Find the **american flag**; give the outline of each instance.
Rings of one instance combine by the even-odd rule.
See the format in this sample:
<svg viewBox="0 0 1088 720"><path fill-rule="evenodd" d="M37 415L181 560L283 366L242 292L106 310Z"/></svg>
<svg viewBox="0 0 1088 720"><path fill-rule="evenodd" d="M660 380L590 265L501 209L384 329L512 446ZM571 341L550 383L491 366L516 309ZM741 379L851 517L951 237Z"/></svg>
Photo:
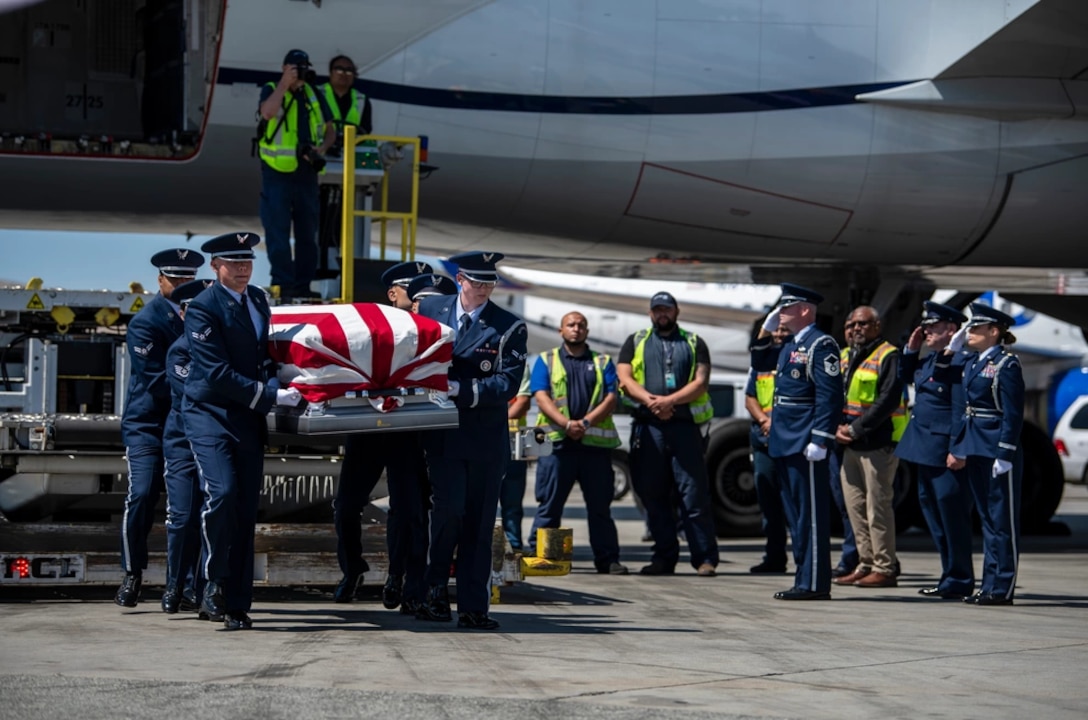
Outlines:
<svg viewBox="0 0 1088 720"><path fill-rule="evenodd" d="M340 305L273 307L270 334L270 355L279 365L278 377L283 385L297 388L307 401L317 402L343 396L347 391L384 390L403 387L418 387L447 391L447 372L452 356L454 338L452 329L434 320L389 306L367 303Z"/></svg>

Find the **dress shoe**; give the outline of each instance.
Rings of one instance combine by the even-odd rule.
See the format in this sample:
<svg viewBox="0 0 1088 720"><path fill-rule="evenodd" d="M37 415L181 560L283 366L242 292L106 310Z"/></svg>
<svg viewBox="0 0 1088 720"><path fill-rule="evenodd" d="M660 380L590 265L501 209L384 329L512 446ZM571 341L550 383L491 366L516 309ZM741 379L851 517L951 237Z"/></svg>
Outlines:
<svg viewBox="0 0 1088 720"><path fill-rule="evenodd" d="M500 624L485 613L469 612L460 612L458 620L458 628L482 630L491 630L499 628Z"/></svg>
<svg viewBox="0 0 1088 720"><path fill-rule="evenodd" d="M785 563L777 564L765 560L754 566L750 567L749 572L753 574L784 574L787 570Z"/></svg>
<svg viewBox="0 0 1088 720"><path fill-rule="evenodd" d="M842 565L839 565L832 569L831 574L831 578L837 578L849 575L855 571L855 568L848 568Z"/></svg>
<svg viewBox="0 0 1088 720"><path fill-rule="evenodd" d="M854 583L855 587L870 588L890 588L897 587L898 583L896 578L892 575L874 571L861 578Z"/></svg>
<svg viewBox="0 0 1088 720"><path fill-rule="evenodd" d="M1013 598L1002 595L993 593L984 593L979 595L974 604L981 606L997 606L1014 605Z"/></svg>
<svg viewBox="0 0 1088 720"><path fill-rule="evenodd" d="M129 573L125 575L115 597L115 603L120 606L132 608L137 606L142 585L142 576L138 573Z"/></svg>
<svg viewBox="0 0 1088 720"><path fill-rule="evenodd" d="M422 605L420 601L412 599L406 598L402 600L399 610L401 614L415 616L419 611Z"/></svg>
<svg viewBox="0 0 1088 720"><path fill-rule="evenodd" d="M977 604L979 598L983 595L982 591L978 591L968 596L963 598L963 603L973 604Z"/></svg>
<svg viewBox="0 0 1088 720"><path fill-rule="evenodd" d="M822 592L810 591L794 587L788 590L775 593L774 598L780 600L802 601L803 600L828 600L832 597L829 592Z"/></svg>
<svg viewBox="0 0 1088 720"><path fill-rule="evenodd" d="M918 593L924 597L939 599L964 599L968 597L961 593L942 589L937 586L918 589Z"/></svg>
<svg viewBox="0 0 1088 720"><path fill-rule="evenodd" d="M352 573L343 576L333 593L333 601L336 603L351 603L355 598L359 586L363 578L362 573Z"/></svg>
<svg viewBox="0 0 1088 720"><path fill-rule="evenodd" d="M205 588L205 592L201 605L201 610L207 615L209 620L218 622L223 620L226 613L224 596L220 584L216 582L208 582Z"/></svg>
<svg viewBox="0 0 1088 720"><path fill-rule="evenodd" d="M708 562L704 562L696 570L698 576L705 577L712 577L716 576L716 567L712 564Z"/></svg>
<svg viewBox="0 0 1088 720"><path fill-rule="evenodd" d="M898 578L901 574L901 565L899 560L897 559L893 565L893 569L892 576Z"/></svg>
<svg viewBox="0 0 1088 720"><path fill-rule="evenodd" d="M434 586L429 589L427 598L421 605L416 615L417 619L432 621L450 621L452 617L449 601L448 590L447 586Z"/></svg>
<svg viewBox="0 0 1088 720"><path fill-rule="evenodd" d="M870 570L863 568L857 568L852 573L845 575L833 578L832 582L837 585L844 586L854 585L862 579L870 575Z"/></svg>
<svg viewBox="0 0 1088 720"><path fill-rule="evenodd" d="M652 561L650 564L645 566L640 569L640 574L645 575L670 575L674 574L675 570L674 566L665 564L658 561Z"/></svg>
<svg viewBox="0 0 1088 720"><path fill-rule="evenodd" d="M228 630L252 629L252 621L246 612L229 612L225 614L224 623L224 628Z"/></svg>
<svg viewBox="0 0 1088 720"><path fill-rule="evenodd" d="M387 609L395 609L401 604L402 600L403 581L402 577L389 575L382 590L382 604Z"/></svg>
<svg viewBox="0 0 1088 720"><path fill-rule="evenodd" d="M189 590L182 593L179 606L179 612L195 612L199 610L200 605L196 597L195 591Z"/></svg>
<svg viewBox="0 0 1088 720"><path fill-rule="evenodd" d="M176 614L179 610L183 596L178 592L176 588L167 588L164 592L161 601L162 611L167 614Z"/></svg>
<svg viewBox="0 0 1088 720"><path fill-rule="evenodd" d="M597 566L597 574L625 575L629 574L628 568L624 565L618 562L613 562L606 565Z"/></svg>

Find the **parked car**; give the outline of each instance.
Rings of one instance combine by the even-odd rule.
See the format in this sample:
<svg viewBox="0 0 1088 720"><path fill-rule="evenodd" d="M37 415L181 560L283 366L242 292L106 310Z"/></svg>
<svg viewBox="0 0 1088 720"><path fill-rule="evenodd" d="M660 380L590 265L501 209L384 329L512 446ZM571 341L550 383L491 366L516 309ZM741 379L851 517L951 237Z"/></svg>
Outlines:
<svg viewBox="0 0 1088 720"><path fill-rule="evenodd" d="M1088 484L1088 394L1075 400L1058 421L1053 436L1053 442L1062 462L1065 481L1068 482Z"/></svg>

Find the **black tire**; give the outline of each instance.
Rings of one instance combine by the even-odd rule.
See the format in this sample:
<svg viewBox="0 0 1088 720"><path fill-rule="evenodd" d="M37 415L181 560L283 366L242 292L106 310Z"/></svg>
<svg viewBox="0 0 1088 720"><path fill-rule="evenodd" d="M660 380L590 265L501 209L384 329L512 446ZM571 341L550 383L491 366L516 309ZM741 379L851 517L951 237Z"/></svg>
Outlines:
<svg viewBox="0 0 1088 720"><path fill-rule="evenodd" d="M758 502L749 445L747 424L723 427L711 433L707 455L708 478L716 531L719 537L756 536L762 532L762 515Z"/></svg>
<svg viewBox="0 0 1088 720"><path fill-rule="evenodd" d="M629 457L627 453L621 450L612 450L611 461L614 477L614 493L613 500L617 501L625 497L631 491L631 475L630 470Z"/></svg>
<svg viewBox="0 0 1088 720"><path fill-rule="evenodd" d="M1025 422L1022 429L1020 440L1024 458L1021 495L1021 526L1023 532L1032 532L1044 529L1048 526L1061 501L1064 489L1064 472L1060 457L1046 433L1034 423Z"/></svg>

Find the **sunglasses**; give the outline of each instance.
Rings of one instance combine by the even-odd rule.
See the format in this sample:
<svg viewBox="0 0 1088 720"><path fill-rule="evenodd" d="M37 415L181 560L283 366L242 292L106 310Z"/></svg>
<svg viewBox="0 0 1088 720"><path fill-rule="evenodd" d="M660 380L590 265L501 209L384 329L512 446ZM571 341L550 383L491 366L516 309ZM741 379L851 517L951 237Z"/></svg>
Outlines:
<svg viewBox="0 0 1088 720"><path fill-rule="evenodd" d="M872 324L872 321L867 320L863 321L855 321L846 323L844 326L847 329L858 327L859 328L868 326Z"/></svg>
<svg viewBox="0 0 1088 720"><path fill-rule="evenodd" d="M354 68L339 66L332 68L333 72L340 74L349 75L355 75L356 71Z"/></svg>

